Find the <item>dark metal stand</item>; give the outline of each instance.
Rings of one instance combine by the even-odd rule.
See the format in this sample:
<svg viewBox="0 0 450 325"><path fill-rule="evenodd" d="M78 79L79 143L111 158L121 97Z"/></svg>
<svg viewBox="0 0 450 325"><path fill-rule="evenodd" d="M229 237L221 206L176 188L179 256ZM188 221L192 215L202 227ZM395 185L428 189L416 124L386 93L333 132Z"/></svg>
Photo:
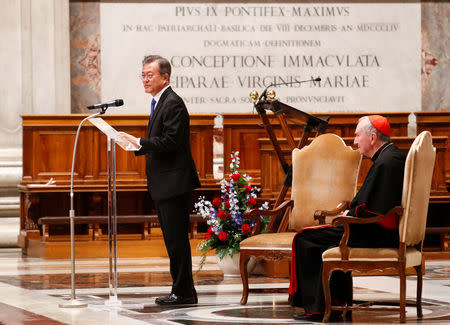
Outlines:
<svg viewBox="0 0 450 325"><path fill-rule="evenodd" d="M302 149L306 144L308 139L315 130L315 137L325 132L328 125L329 118L324 119L316 117L278 101L279 100L272 100L260 99L254 106L262 121L265 129L271 141L281 165L281 167L285 175L285 179L274 206L275 208L281 205L292 182L292 170L291 165L287 163L285 157L282 152L279 142L267 115L266 112L268 110L272 111L278 119L282 130L292 151L295 148ZM304 122L303 132L298 144L296 144L287 120L287 118ZM268 227L270 229L277 224L279 230L286 229L288 221L286 215L280 220L272 220Z"/></svg>

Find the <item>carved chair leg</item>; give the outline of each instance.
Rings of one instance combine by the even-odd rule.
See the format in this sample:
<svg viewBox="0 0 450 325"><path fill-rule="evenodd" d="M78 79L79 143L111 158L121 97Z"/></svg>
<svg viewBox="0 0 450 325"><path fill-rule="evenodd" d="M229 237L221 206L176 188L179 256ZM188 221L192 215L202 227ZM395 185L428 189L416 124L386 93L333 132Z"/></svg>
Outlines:
<svg viewBox="0 0 450 325"><path fill-rule="evenodd" d="M405 308L406 304L406 282L405 267L401 268L399 274L400 272L400 322L405 324L406 320L406 312Z"/></svg>
<svg viewBox="0 0 450 325"><path fill-rule="evenodd" d="M440 242L441 250L444 251L448 251L449 249L449 234L447 233L441 233L440 236Z"/></svg>
<svg viewBox="0 0 450 325"><path fill-rule="evenodd" d="M422 265L419 265L414 267L416 271L417 277L417 285L416 304L417 314L417 318L422 319L423 316L422 311L422 282Z"/></svg>
<svg viewBox="0 0 450 325"><path fill-rule="evenodd" d="M241 250L240 255L240 272L242 281L243 289L242 297L240 303L240 304L245 305L247 302L249 290L248 281L248 276L247 265L250 258L243 250Z"/></svg>
<svg viewBox="0 0 450 325"><path fill-rule="evenodd" d="M289 305L293 305L292 304L294 297L293 295L289 294L288 297L288 301ZM291 277L291 269L289 266L289 280ZM288 265L291 265L291 260L289 257L288 261Z"/></svg>
<svg viewBox="0 0 450 325"><path fill-rule="evenodd" d="M322 283L324 296L325 304L325 309L324 316L322 322L325 323L329 322L330 317L331 313L331 298L329 282L330 278L330 268L328 264L329 263L324 262L323 264L322 271Z"/></svg>
<svg viewBox="0 0 450 325"><path fill-rule="evenodd" d="M348 271L350 272L347 272L349 278L348 285L348 291L347 302L347 306L352 306L353 304L353 282L352 271ZM345 313L345 319L348 321L352 321L352 310L346 310Z"/></svg>

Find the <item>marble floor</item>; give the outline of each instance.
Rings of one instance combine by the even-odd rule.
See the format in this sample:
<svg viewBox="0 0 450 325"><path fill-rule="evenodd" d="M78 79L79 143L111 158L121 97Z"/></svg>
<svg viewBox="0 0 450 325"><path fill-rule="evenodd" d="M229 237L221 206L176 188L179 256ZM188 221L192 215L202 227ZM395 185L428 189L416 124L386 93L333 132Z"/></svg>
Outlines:
<svg viewBox="0 0 450 325"><path fill-rule="evenodd" d="M104 303L109 301L108 276L109 264L107 259L79 259L76 264L76 293L78 300L87 304L88 308L59 308L60 304L68 303L71 293L71 267L70 260L48 260L37 258L22 258L20 249L0 249L0 325L77 324L102 325L115 324L190 324L302 324L292 318L293 313L301 312L301 308L292 308L287 302L288 280L283 278L269 278L261 276L253 276L250 280L250 287L261 289L256 293L250 293L247 306L239 305L242 290L240 278L224 277L217 265L214 257L208 257L205 266L195 277L199 302L197 306L188 305L176 308L163 308L154 304L155 297L168 294L170 287L167 258L123 258L118 260L118 299L122 303L122 307L111 307ZM407 280L407 324L450 324L450 261L427 261L423 292L424 319L418 322L413 304L415 293L415 276ZM397 278L386 276L354 277L354 299L359 300L375 300L382 304L391 304L398 296L399 283ZM382 324L399 323L398 314L389 312L373 313L353 312L353 324ZM200 258L194 257L194 270L199 266Z"/></svg>

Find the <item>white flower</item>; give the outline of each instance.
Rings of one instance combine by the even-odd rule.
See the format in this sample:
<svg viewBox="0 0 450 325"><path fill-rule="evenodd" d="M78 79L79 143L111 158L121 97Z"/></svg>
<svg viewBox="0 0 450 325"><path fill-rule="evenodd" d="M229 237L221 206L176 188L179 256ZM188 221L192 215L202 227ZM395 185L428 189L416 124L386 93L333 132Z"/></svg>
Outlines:
<svg viewBox="0 0 450 325"><path fill-rule="evenodd" d="M267 201L263 203L259 209L260 210L268 210L269 208L269 204Z"/></svg>

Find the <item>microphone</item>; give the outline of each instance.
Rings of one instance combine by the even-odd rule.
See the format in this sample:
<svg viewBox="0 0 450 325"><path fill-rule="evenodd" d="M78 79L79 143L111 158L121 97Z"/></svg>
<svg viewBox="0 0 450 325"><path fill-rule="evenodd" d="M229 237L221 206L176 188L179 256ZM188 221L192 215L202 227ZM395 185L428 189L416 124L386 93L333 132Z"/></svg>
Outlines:
<svg viewBox="0 0 450 325"><path fill-rule="evenodd" d="M109 107L116 106L121 106L125 103L124 102L122 99L115 99L117 100L107 102L105 103L96 104L85 107L90 110L95 109L105 109Z"/></svg>
<svg viewBox="0 0 450 325"><path fill-rule="evenodd" d="M286 82L280 83L275 83L271 84L265 88L259 99L266 98L266 95L267 91L270 87L284 85L299 84L307 82L320 82L322 78L318 77L314 79L303 80L299 81Z"/></svg>

